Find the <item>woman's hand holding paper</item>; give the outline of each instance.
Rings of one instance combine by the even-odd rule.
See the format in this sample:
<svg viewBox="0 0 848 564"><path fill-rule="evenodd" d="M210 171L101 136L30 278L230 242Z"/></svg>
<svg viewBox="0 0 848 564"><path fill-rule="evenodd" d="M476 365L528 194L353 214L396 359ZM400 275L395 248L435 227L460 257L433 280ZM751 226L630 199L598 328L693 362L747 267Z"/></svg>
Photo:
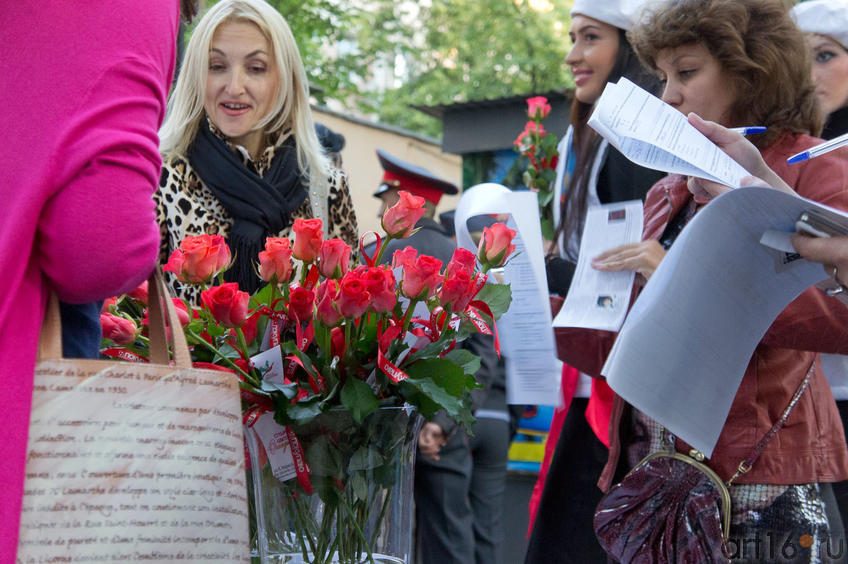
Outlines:
<svg viewBox="0 0 848 564"><path fill-rule="evenodd" d="M770 169L763 159L759 150L739 132L733 131L714 122L704 120L694 113L689 113L688 118L689 123L708 138L752 175L743 179L742 186L759 185L765 185L794 194L794 191L775 172ZM700 178L689 178L689 188L698 200L708 200L733 188L715 182Z"/></svg>
<svg viewBox="0 0 848 564"><path fill-rule="evenodd" d="M654 272L663 258L666 252L656 240L647 240L642 242L623 245L610 249L593 258L590 265L597 270L606 271L635 271L647 280Z"/></svg>

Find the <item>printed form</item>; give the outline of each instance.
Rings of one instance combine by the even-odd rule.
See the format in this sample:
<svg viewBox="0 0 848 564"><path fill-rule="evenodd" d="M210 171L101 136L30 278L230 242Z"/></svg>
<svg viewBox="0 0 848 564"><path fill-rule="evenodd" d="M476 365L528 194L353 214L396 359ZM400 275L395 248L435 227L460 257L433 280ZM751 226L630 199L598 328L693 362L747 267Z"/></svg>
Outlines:
<svg viewBox="0 0 848 564"><path fill-rule="evenodd" d="M683 114L625 78L621 78L618 83L608 83L587 123L634 163L651 169L708 179L733 187L739 186L744 177L749 176L748 172L691 125Z"/></svg>
<svg viewBox="0 0 848 564"><path fill-rule="evenodd" d="M643 227L643 206L640 200L591 207L587 212L575 273L563 306L553 322L553 327L579 327L612 331L618 331L624 320L629 306L632 286L635 278L635 271L608 272L595 270L591 265L592 258L613 247L640 241Z"/></svg>
<svg viewBox="0 0 848 564"><path fill-rule="evenodd" d="M556 358L553 332L551 328L551 314L543 252L543 242L539 219L537 194L529 191L512 191L500 184L486 183L474 186L464 191L455 214L457 244L476 254L477 246L471 238L466 222L471 217L483 214L510 214L507 226L519 232L514 241L516 252L503 268L504 282L510 284L512 299L509 309L497 322L507 373L507 400L509 404L557 405L562 362Z"/></svg>

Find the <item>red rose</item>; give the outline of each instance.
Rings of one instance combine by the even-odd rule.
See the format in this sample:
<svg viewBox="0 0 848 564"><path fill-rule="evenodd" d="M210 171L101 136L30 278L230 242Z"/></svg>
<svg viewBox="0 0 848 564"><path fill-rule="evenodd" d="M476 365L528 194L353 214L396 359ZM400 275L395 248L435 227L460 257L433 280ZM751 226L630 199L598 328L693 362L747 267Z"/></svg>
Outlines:
<svg viewBox="0 0 848 564"><path fill-rule="evenodd" d="M335 238L324 241L321 245L318 257L318 266L320 274L326 278L332 278L337 279L342 277L348 270L351 250L350 246L340 239Z"/></svg>
<svg viewBox="0 0 848 564"><path fill-rule="evenodd" d="M405 266L407 263L411 263L415 261L418 255L417 250L410 246L406 246L404 249L395 251L393 255L392 265L392 269Z"/></svg>
<svg viewBox="0 0 848 564"><path fill-rule="evenodd" d="M118 298L116 297L112 297L105 299L101 308L101 313L105 313L109 312L112 306L117 306Z"/></svg>
<svg viewBox="0 0 848 564"><path fill-rule="evenodd" d="M343 357L346 351L345 338L344 332L341 327L336 327L331 330L331 354L340 358Z"/></svg>
<svg viewBox="0 0 848 564"><path fill-rule="evenodd" d="M370 296L370 307L372 311L380 313L392 310L397 302L396 289L396 283L394 275L390 269L381 265L380 267L367 267L361 270L357 269L359 273L360 279L365 286Z"/></svg>
<svg viewBox="0 0 848 564"><path fill-rule="evenodd" d="M478 259L485 267L492 268L501 266L505 263L508 256L515 250L515 246L512 242L517 232L508 228L502 223L496 223L489 227L484 227L478 250Z"/></svg>
<svg viewBox="0 0 848 564"><path fill-rule="evenodd" d="M476 258L474 254L466 249L460 247L455 250L450 261L447 266L445 274L446 278L451 278L458 272L464 272L468 274L469 278L473 275L476 262Z"/></svg>
<svg viewBox="0 0 848 564"><path fill-rule="evenodd" d="M171 298L175 308L180 324L183 326L187 325L190 321L189 312L185 303L183 300L176 298Z"/></svg>
<svg viewBox="0 0 848 564"><path fill-rule="evenodd" d="M357 274L350 270L341 280L337 301L338 312L345 318L353 318L362 316L368 308L370 296L365 285L360 280Z"/></svg>
<svg viewBox="0 0 848 564"><path fill-rule="evenodd" d="M465 271L457 271L453 277L445 279L439 291L440 304L446 309L449 307L453 312L464 311L473 296L473 291L476 286L471 277Z"/></svg>
<svg viewBox="0 0 848 564"><path fill-rule="evenodd" d="M547 98L540 96L527 99L528 110L527 114L530 119L535 119L539 120L544 119L548 116L551 110L551 106L548 102Z"/></svg>
<svg viewBox="0 0 848 564"><path fill-rule="evenodd" d="M404 190L399 190L399 201L393 206L385 211L382 218L381 224L386 234L393 238L405 238L411 235L415 225L425 212L425 200L423 197L415 196Z"/></svg>
<svg viewBox="0 0 848 564"><path fill-rule="evenodd" d="M287 282L291 278L292 270L292 264L291 259L293 251L291 248L289 239L285 238L267 237L265 244L265 250L258 254L260 265L259 273L261 278L266 281L270 281L275 275L278 282Z"/></svg>
<svg viewBox="0 0 848 564"><path fill-rule="evenodd" d="M335 304L339 286L338 282L332 279L327 279L320 284L317 291L316 301L318 305L316 311L316 316L319 322L328 327L333 327L339 323L343 318L339 312Z"/></svg>
<svg viewBox="0 0 848 564"><path fill-rule="evenodd" d="M541 138L545 136L547 132L546 131L541 123L538 124L532 121L528 121L525 126L525 133L530 136L537 135Z"/></svg>
<svg viewBox="0 0 848 564"><path fill-rule="evenodd" d="M127 293L128 296L137 300L141 302L146 305L148 302L148 281L144 281L137 287L131 291Z"/></svg>
<svg viewBox="0 0 848 564"><path fill-rule="evenodd" d="M180 243L180 247L173 252L163 270L174 272L181 281L192 283L206 282L229 266L231 258L230 250L222 236L205 234L200 236L188 236Z"/></svg>
<svg viewBox="0 0 848 564"><path fill-rule="evenodd" d="M311 263L315 261L318 256L323 238L322 223L321 219L295 219L292 230L295 234L293 252L294 257L306 263Z"/></svg>
<svg viewBox="0 0 848 564"><path fill-rule="evenodd" d="M128 344L134 341L136 336L137 328L136 324L131 320L109 313L102 313L100 316L100 322L102 333L102 338L111 340L120 345Z"/></svg>
<svg viewBox="0 0 848 564"><path fill-rule="evenodd" d="M201 293L201 300L203 304L210 312L217 322L227 327L239 327L246 321L250 296L245 292L239 290L237 283L232 282L210 288Z"/></svg>
<svg viewBox="0 0 848 564"><path fill-rule="evenodd" d="M435 294L436 289L443 279L443 277L440 273L442 265L441 261L433 257L426 255L421 255L413 262L408 262L404 265L401 289L403 294L410 299L425 299L430 297Z"/></svg>
<svg viewBox="0 0 848 564"><path fill-rule="evenodd" d="M288 308L290 313L296 316L300 322L304 322L308 321L312 318L315 299L315 292L296 285L290 291Z"/></svg>

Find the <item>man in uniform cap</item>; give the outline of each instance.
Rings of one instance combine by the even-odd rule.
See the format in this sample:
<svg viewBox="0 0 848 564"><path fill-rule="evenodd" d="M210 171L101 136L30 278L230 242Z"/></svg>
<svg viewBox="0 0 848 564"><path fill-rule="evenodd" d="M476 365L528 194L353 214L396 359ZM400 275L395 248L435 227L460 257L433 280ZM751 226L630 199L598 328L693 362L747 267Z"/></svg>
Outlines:
<svg viewBox="0 0 848 564"><path fill-rule="evenodd" d="M382 180L374 196L383 201L377 217L382 217L384 211L399 201L399 192L403 190L425 199L425 213L415 226L420 230L407 239L391 241L383 254L383 262L390 263L393 251L403 249L408 245L413 247L421 254L426 254L437 258L446 266L450 259L456 246L450 236L434 218L436 207L443 194L458 194L458 187L449 181L441 179L422 167L406 162L391 155L381 149L377 149L377 156L384 171ZM371 254L371 250L366 251Z"/></svg>
<svg viewBox="0 0 848 564"><path fill-rule="evenodd" d="M475 334L461 343L462 347L481 357L481 367L475 377L484 387L472 393L472 411L483 415L475 425L473 439L442 412L424 424L419 434L415 481L418 563L423 564L500 564L501 522L509 440L509 422L505 399L505 377L490 336ZM443 194L457 194L459 189L452 183L438 177L422 167L406 162L378 149L377 156L384 170L383 180L374 195L382 200L380 215L399 200L398 191L404 190L425 199L426 212L415 225L419 230L409 238L390 241L380 261L390 265L394 251L410 246L422 253L441 260L444 270L457 247L450 233L434 219L435 209ZM504 418L495 420L485 417L485 412L503 411ZM370 255L374 253L374 245L365 251Z"/></svg>

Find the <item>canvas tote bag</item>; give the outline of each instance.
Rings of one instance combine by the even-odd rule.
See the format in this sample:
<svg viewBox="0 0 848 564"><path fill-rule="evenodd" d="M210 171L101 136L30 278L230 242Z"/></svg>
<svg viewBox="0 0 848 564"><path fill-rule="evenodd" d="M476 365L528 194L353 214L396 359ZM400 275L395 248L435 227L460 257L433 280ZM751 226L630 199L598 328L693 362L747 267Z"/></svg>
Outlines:
<svg viewBox="0 0 848 564"><path fill-rule="evenodd" d="M149 280L151 362L147 364L105 360L62 359L58 300L52 296L41 335L35 378L17 562L108 562L149 560L157 561L248 562L248 523L239 389L235 374L192 368L190 354L172 302L157 270ZM165 320L173 330L174 362L170 363Z"/></svg>

